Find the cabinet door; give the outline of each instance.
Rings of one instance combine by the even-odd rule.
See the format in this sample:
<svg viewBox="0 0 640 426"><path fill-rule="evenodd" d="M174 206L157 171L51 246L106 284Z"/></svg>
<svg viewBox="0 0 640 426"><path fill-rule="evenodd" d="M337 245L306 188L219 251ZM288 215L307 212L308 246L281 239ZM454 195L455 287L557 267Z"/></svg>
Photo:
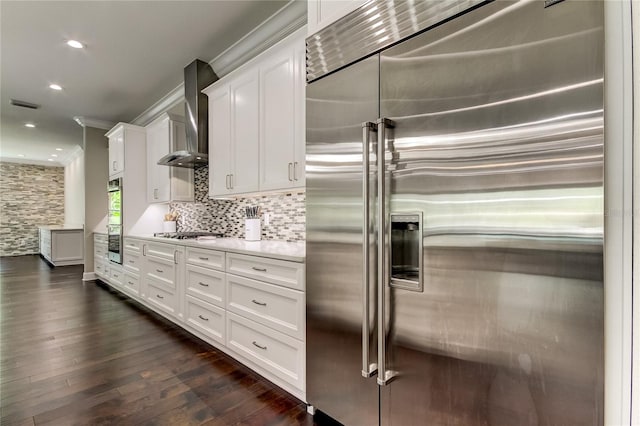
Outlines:
<svg viewBox="0 0 640 426"><path fill-rule="evenodd" d="M169 119L167 118L155 123L147 128L147 201L150 203L165 202L169 201L170 195L169 186L170 188L170 168L166 166L158 165L157 161L170 152L170 148Z"/></svg>
<svg viewBox="0 0 640 426"><path fill-rule="evenodd" d="M294 118L297 114L296 107L299 103L296 98L297 74L295 52L293 47L289 46L261 66L260 75L260 190L269 190L287 188L294 186L294 146L296 142L296 124Z"/></svg>
<svg viewBox="0 0 640 426"><path fill-rule="evenodd" d="M294 148L294 187L305 187L305 168L306 146L306 82L306 48L304 40L301 40L295 44L295 93L294 97L295 101L294 130L295 137Z"/></svg>
<svg viewBox="0 0 640 426"><path fill-rule="evenodd" d="M254 69L242 75L230 82L230 93L232 98L231 137L232 162L233 167L230 179L231 193L235 194L259 191L259 74L258 70Z"/></svg>
<svg viewBox="0 0 640 426"><path fill-rule="evenodd" d="M228 85L224 85L209 94L209 196L212 197L230 194L229 184L231 157L231 99Z"/></svg>
<svg viewBox="0 0 640 426"><path fill-rule="evenodd" d="M121 128L120 130L113 134L109 138L109 176L110 178L124 171L124 129Z"/></svg>

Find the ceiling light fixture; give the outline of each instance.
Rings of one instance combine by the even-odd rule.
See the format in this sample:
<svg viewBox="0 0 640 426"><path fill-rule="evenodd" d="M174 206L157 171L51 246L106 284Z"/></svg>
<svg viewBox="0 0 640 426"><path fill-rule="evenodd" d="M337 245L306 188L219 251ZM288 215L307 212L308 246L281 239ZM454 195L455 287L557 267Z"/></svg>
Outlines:
<svg viewBox="0 0 640 426"><path fill-rule="evenodd" d="M56 151L63 151L63 149L61 148L56 148Z"/></svg>
<svg viewBox="0 0 640 426"><path fill-rule="evenodd" d="M36 126L35 124L31 123L27 123L26 122L25 127L31 128L35 128Z"/></svg>
<svg viewBox="0 0 640 426"><path fill-rule="evenodd" d="M49 157L48 161L52 161L53 163L54 160L50 158Z"/></svg>
<svg viewBox="0 0 640 426"><path fill-rule="evenodd" d="M21 157L25 157L25 155L23 154L19 154L16 156Z"/></svg>
<svg viewBox="0 0 640 426"><path fill-rule="evenodd" d="M79 49L83 48L84 46L81 42L74 40L69 40L68 42L67 40L67 45L74 48Z"/></svg>
<svg viewBox="0 0 640 426"><path fill-rule="evenodd" d="M62 90L62 87L60 85L56 84L50 84L49 87L54 90L58 90L58 91Z"/></svg>
<svg viewBox="0 0 640 426"><path fill-rule="evenodd" d="M59 155L55 154L51 154L51 157L56 157Z"/></svg>

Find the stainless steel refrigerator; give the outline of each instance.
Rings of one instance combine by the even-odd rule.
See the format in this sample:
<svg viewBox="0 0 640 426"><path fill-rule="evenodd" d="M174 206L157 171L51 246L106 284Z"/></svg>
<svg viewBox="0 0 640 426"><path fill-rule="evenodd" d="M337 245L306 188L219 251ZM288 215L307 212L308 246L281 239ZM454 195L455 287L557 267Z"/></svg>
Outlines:
<svg viewBox="0 0 640 426"><path fill-rule="evenodd" d="M373 1L307 40L307 266L307 402L345 425L597 425L603 423L603 210L603 85L603 2L594 1Z"/></svg>

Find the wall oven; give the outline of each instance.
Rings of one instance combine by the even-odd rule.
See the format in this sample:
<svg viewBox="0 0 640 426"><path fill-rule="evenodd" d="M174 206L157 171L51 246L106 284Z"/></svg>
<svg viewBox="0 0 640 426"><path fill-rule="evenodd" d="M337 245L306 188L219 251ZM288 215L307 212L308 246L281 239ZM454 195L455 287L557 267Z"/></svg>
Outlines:
<svg viewBox="0 0 640 426"><path fill-rule="evenodd" d="M108 207L108 256L110 261L120 264L122 264L122 248L123 244L122 239L122 178L118 178L108 182L108 196L109 200Z"/></svg>

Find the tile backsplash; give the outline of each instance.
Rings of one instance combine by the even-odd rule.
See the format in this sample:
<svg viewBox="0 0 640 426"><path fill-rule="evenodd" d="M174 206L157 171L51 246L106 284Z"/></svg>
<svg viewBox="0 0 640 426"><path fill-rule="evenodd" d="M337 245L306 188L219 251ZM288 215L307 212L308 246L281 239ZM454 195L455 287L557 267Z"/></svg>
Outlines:
<svg viewBox="0 0 640 426"><path fill-rule="evenodd" d="M229 237L244 238L244 229L245 207L250 206L259 206L262 210L262 239L273 240L299 241L305 239L305 194L303 190L245 197L231 200L213 200L208 198L208 167L201 167L195 170L195 203L174 202L170 204L170 211L178 213L177 228L178 232L201 231L220 232ZM265 225L264 214L269 213L269 225Z"/></svg>

